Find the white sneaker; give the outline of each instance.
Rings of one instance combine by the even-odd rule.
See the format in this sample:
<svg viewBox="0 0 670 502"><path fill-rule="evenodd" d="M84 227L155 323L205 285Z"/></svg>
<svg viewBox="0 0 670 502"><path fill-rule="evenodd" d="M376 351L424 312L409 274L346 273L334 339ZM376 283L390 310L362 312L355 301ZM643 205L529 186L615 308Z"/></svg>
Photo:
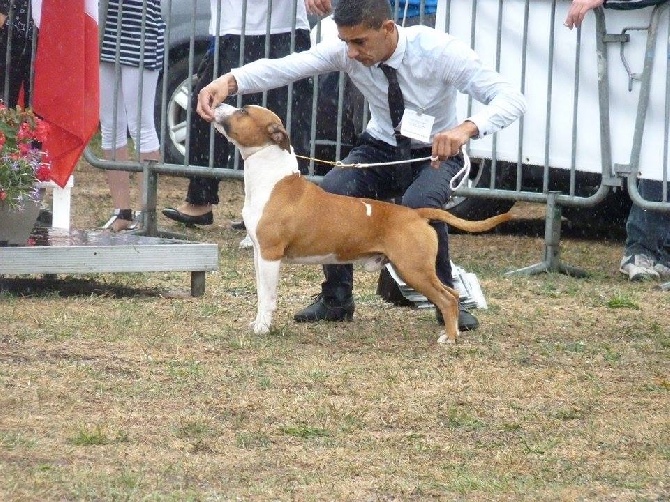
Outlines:
<svg viewBox="0 0 670 502"><path fill-rule="evenodd" d="M665 279L670 278L670 267L660 262L656 262L654 266L654 270L659 274L661 278Z"/></svg>
<svg viewBox="0 0 670 502"><path fill-rule="evenodd" d="M642 254L632 255L624 256L620 265L620 272L628 276L630 280L635 281L654 279L659 279L660 277L659 272L654 267L654 260L647 256Z"/></svg>
<svg viewBox="0 0 670 502"><path fill-rule="evenodd" d="M246 249L251 248L253 247L253 243L251 239L248 234L247 234L243 240L239 243L239 248L242 249Z"/></svg>

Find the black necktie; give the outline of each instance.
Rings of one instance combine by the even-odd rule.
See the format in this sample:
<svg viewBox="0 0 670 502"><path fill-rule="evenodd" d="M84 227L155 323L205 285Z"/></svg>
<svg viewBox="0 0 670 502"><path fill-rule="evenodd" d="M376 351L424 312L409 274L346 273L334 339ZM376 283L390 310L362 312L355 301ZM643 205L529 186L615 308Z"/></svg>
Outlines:
<svg viewBox="0 0 670 502"><path fill-rule="evenodd" d="M386 64L380 64L379 67L385 75L388 81L388 102L391 120L394 130L401 121L404 110L404 99L398 82L396 69ZM400 158L405 160L411 158L411 140L396 131L395 135L398 148L398 154Z"/></svg>
<svg viewBox="0 0 670 502"><path fill-rule="evenodd" d="M396 128L401 121L404 110L404 99L398 82L396 69L386 64L380 64L379 66L385 75L388 81L388 101L391 121L394 128Z"/></svg>

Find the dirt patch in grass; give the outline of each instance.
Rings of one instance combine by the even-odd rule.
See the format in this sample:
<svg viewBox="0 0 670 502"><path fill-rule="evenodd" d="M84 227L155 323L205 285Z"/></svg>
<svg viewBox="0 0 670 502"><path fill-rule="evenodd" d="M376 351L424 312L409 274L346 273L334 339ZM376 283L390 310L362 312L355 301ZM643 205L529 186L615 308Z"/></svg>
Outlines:
<svg viewBox="0 0 670 502"><path fill-rule="evenodd" d="M220 270L209 274L204 297L188 298L189 280L186 273L114 274L49 279L29 277L3 278L0 309L0 500L61 500L667 500L670 495L670 364L670 297L650 283L630 283L617 272L623 244L621 228L598 233L564 227L562 261L590 272L585 280L553 274L525 277L504 274L542 260L544 227L542 206L519 204L514 211L520 219L488 235L452 235L453 260L479 277L490 308L476 311L481 329L463 335L459 346L438 346L433 311L390 306L375 294L377 275L356 271L354 323L294 324L292 314L309 302L322 280L319 266L283 266L275 331L258 337L248 329L256 304L250 251L237 249L243 234L230 229L229 221L239 218L243 199L239 180L221 183L221 204L216 207L213 228L189 229L158 216L161 228L220 245ZM77 170L73 198L73 223L79 229L97 228L110 216L111 205L103 174L83 163ZM185 195L186 179L161 177L159 206L178 205Z"/></svg>

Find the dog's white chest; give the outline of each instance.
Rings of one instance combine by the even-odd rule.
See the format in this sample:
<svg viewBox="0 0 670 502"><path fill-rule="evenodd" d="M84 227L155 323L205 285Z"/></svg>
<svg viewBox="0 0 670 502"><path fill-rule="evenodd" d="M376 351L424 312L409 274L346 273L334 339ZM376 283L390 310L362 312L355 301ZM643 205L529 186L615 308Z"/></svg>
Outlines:
<svg viewBox="0 0 670 502"><path fill-rule="evenodd" d="M295 159L286 152L282 151L275 147L269 147L256 153L245 161L244 183L245 199L242 214L248 230L254 232L275 187L279 181L289 176L299 173Z"/></svg>

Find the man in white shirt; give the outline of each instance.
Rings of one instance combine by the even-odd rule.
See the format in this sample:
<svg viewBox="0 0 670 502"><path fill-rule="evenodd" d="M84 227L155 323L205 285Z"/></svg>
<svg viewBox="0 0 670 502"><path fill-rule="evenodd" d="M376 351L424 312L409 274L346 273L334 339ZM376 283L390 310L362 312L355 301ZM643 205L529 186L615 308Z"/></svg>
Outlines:
<svg viewBox="0 0 670 502"><path fill-rule="evenodd" d="M402 196L402 204L411 207L443 207L451 195L450 180L464 164L460 149L472 138L491 134L512 123L524 113L526 104L523 95L492 69L485 67L471 48L449 35L426 26L400 27L394 22L388 0L339 0L333 15L340 40L325 41L306 51L275 60L264 59L237 68L215 80L199 92L197 112L207 121L214 120L213 108L234 93L246 94L280 86L305 77L340 70L345 71L370 104L370 120L358 143L343 160L344 164L386 162L433 156L438 159L360 169L331 169L323 179L322 186L327 192L385 200ZM349 265L325 265L322 291L314 303L295 315L294 319L299 322L351 320L354 312L353 292L353 267ZM436 266L438 278L453 288L446 224L434 222L439 244ZM394 127L392 116L395 101L389 102L389 81L379 63L395 68L405 107L399 127ZM461 123L456 116L456 98L459 91L470 95L485 106ZM459 330L466 331L478 327L478 319L462 309L459 316Z"/></svg>

